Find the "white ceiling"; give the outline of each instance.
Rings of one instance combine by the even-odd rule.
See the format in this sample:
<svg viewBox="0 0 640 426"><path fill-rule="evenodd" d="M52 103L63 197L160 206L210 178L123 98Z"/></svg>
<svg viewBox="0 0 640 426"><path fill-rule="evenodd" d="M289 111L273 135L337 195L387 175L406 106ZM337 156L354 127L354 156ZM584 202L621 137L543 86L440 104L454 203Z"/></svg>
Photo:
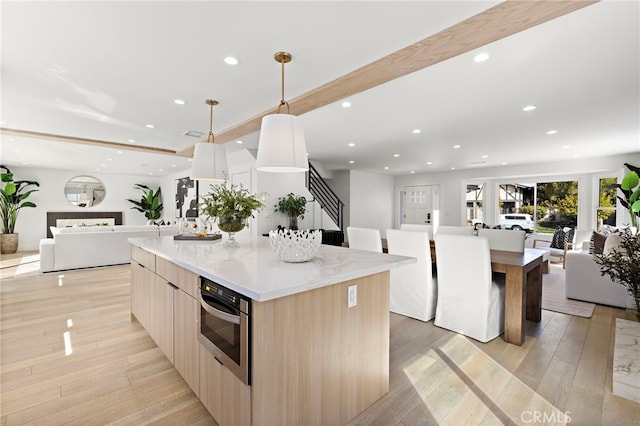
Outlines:
<svg viewBox="0 0 640 426"><path fill-rule="evenodd" d="M476 1L227 2L48 2L2 1L1 104L0 119L4 128L131 144L179 150L198 141L184 134L188 129L208 133L209 107L203 102L209 97L221 102L214 110L214 134L277 105L280 99L280 66L272 57L279 50L291 51L294 60L285 66L285 99L294 98L500 3ZM640 152L640 5L637 1L602 1L502 40L350 97L351 107L345 110L338 102L301 115L310 159L326 170L355 169L395 175L527 163ZM54 168L78 171L161 176L188 169L191 164L183 157L145 153L2 134L1 162L10 166ZM242 137L244 144L226 143L227 151L257 147L258 132ZM490 53L489 61L476 64L472 58L480 51ZM229 66L222 61L228 54L239 58L239 65ZM539 109L526 113L520 109L531 103ZM176 97L184 100L186 105L175 105Z"/></svg>

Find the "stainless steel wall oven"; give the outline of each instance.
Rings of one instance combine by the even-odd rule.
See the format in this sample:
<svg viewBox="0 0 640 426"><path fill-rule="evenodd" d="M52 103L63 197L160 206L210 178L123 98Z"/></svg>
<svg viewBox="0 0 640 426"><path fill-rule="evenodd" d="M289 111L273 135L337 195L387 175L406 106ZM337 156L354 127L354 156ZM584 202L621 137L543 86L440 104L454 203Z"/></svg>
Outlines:
<svg viewBox="0 0 640 426"><path fill-rule="evenodd" d="M199 340L214 356L218 362L228 368L247 385L251 385L251 376L250 365L251 361L250 338L250 331L251 299L208 279L201 277L200 292Z"/></svg>

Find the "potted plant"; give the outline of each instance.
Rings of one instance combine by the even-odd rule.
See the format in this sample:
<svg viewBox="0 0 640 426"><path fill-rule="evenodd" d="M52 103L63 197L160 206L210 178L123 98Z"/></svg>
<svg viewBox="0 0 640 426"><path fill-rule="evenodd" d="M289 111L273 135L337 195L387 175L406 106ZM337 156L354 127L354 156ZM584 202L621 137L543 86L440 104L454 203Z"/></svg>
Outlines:
<svg viewBox="0 0 640 426"><path fill-rule="evenodd" d="M304 196L297 196L293 193L289 193L286 197L280 197L277 204L275 206L275 212L279 212L288 215L289 219L289 229L294 230L298 230L297 221L298 216L299 217L304 220L304 215L306 211L306 205L307 201Z"/></svg>
<svg viewBox="0 0 640 426"><path fill-rule="evenodd" d="M199 210L202 214L215 219L219 229L229 234L229 239L223 244L226 246L237 246L234 234L242 230L247 224L248 218L254 217L254 213L264 206L262 201L258 196L251 194L241 185L232 185L228 187L224 184L210 185L211 191L202 197L202 200L199 206Z"/></svg>
<svg viewBox="0 0 640 426"><path fill-rule="evenodd" d="M153 189L143 184L135 184L133 188L141 190L143 194L140 200L126 199L134 205L133 209L143 212L148 220L148 224L151 224L162 217L163 206L161 190L160 186L154 193Z"/></svg>
<svg viewBox="0 0 640 426"><path fill-rule="evenodd" d="M620 235L620 243L617 248L611 250L605 254L598 254L594 255L594 261L600 265L601 275L607 275L617 284L624 285L627 289L628 294L634 298L636 309L636 316L640 321L640 235L627 232Z"/></svg>
<svg viewBox="0 0 640 426"><path fill-rule="evenodd" d="M26 200L32 193L38 191L38 189L28 189L34 186L39 187L38 181L28 181L26 180L14 181L14 175L6 166L0 165L0 168L4 170L1 174L1 181L5 184L0 190L0 216L2 220L2 232L0 242L0 251L3 255L17 252L19 239L17 233L15 233L15 226L20 209L28 207L36 207L35 203Z"/></svg>
<svg viewBox="0 0 640 426"><path fill-rule="evenodd" d="M618 198L624 208L628 209L631 220L631 226L635 228L636 234L640 234L639 220L640 218L640 179L636 171L630 171L623 179L621 183L617 185L623 196L618 195Z"/></svg>

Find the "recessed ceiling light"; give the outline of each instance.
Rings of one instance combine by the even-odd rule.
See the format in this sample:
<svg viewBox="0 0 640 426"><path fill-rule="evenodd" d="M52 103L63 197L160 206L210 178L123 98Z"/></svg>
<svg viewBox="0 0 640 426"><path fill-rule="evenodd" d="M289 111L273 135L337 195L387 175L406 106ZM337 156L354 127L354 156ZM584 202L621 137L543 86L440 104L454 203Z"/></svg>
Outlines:
<svg viewBox="0 0 640 426"><path fill-rule="evenodd" d="M550 130L546 132L546 134L550 135L558 133L558 131L556 130Z"/></svg>
<svg viewBox="0 0 640 426"><path fill-rule="evenodd" d="M411 170L410 173L413 174L416 172L413 170Z"/></svg>
<svg viewBox="0 0 640 426"><path fill-rule="evenodd" d="M458 149L462 147L459 145L454 145L453 147L454 149Z"/></svg>
<svg viewBox="0 0 640 426"><path fill-rule="evenodd" d="M165 170L161 168L159 169L157 170L161 172L162 172Z"/></svg>
<svg viewBox="0 0 640 426"><path fill-rule="evenodd" d="M185 103L185 101L181 99L175 99L174 102L175 104L180 105L184 105Z"/></svg>
<svg viewBox="0 0 640 426"><path fill-rule="evenodd" d="M124 152L120 150L117 150L116 152L117 154L121 154Z"/></svg>
<svg viewBox="0 0 640 426"><path fill-rule="evenodd" d="M532 111L536 109L538 107L535 105L528 105L522 108L522 110L526 112Z"/></svg>
<svg viewBox="0 0 640 426"><path fill-rule="evenodd" d="M488 158L488 155L483 155L480 157L484 159Z"/></svg>
<svg viewBox="0 0 640 426"><path fill-rule="evenodd" d="M401 155L397 154L393 154L393 157L397 158L398 157Z"/></svg>
<svg viewBox="0 0 640 426"><path fill-rule="evenodd" d="M128 142L131 143L136 143L136 140L133 139L129 139Z"/></svg>
<svg viewBox="0 0 640 426"><path fill-rule="evenodd" d="M153 172L148 172L149 175L153 175Z"/></svg>
<svg viewBox="0 0 640 426"><path fill-rule="evenodd" d="M238 64L238 60L234 57L230 56L224 58L224 62L229 65L236 65Z"/></svg>
<svg viewBox="0 0 640 426"><path fill-rule="evenodd" d="M421 133L421 130L419 129L415 129L411 132L414 134L418 134Z"/></svg>
<svg viewBox="0 0 640 426"><path fill-rule="evenodd" d="M100 168L96 168L96 171L100 171L101 169Z"/></svg>
<svg viewBox="0 0 640 426"><path fill-rule="evenodd" d="M243 141L242 140L238 140L237 139L236 144L243 144Z"/></svg>
<svg viewBox="0 0 640 426"><path fill-rule="evenodd" d="M348 108L352 105L351 104L349 101L345 101L341 103L341 106L344 108Z"/></svg>
<svg viewBox="0 0 640 426"><path fill-rule="evenodd" d="M574 158L580 158L580 155L576 154L575 154L571 157Z"/></svg>
<svg viewBox="0 0 640 426"><path fill-rule="evenodd" d="M509 163L506 162L502 162L501 165L506 165Z"/></svg>
<svg viewBox="0 0 640 426"><path fill-rule="evenodd" d="M384 169L387 170L389 169L389 166L385 166Z"/></svg>
<svg viewBox="0 0 640 426"><path fill-rule="evenodd" d="M570 147L570 145L562 145L562 149L569 149Z"/></svg>
<svg viewBox="0 0 640 426"><path fill-rule="evenodd" d="M354 164L356 162L354 160L350 160L349 162L350 164Z"/></svg>
<svg viewBox="0 0 640 426"><path fill-rule="evenodd" d="M349 143L348 146L350 147L354 147L355 145L355 143Z"/></svg>
<svg viewBox="0 0 640 426"><path fill-rule="evenodd" d="M106 164L100 164L101 167L106 167Z"/></svg>
<svg viewBox="0 0 640 426"><path fill-rule="evenodd" d="M430 165L434 164L430 161L425 163L428 165Z"/></svg>
<svg viewBox="0 0 640 426"><path fill-rule="evenodd" d="M477 62L483 62L489 59L490 55L487 53L485 52L477 54L474 58L474 61Z"/></svg>
<svg viewBox="0 0 640 426"><path fill-rule="evenodd" d="M155 125L151 124L146 124L146 126L144 127L151 128L155 128Z"/></svg>
<svg viewBox="0 0 640 426"><path fill-rule="evenodd" d="M188 162L192 162L194 160L192 158L188 158L186 159Z"/></svg>
<svg viewBox="0 0 640 426"><path fill-rule="evenodd" d="M451 170L455 170L456 168L455 167L451 167Z"/></svg>
<svg viewBox="0 0 640 426"><path fill-rule="evenodd" d="M177 167L177 165L176 164L172 164L171 167Z"/></svg>

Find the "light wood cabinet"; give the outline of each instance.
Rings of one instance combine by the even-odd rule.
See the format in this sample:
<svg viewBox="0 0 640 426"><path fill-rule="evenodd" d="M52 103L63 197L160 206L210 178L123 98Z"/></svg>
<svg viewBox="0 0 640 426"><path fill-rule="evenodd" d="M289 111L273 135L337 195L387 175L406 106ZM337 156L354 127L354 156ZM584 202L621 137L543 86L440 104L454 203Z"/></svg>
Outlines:
<svg viewBox="0 0 640 426"><path fill-rule="evenodd" d="M177 288L169 283L160 276L155 275L155 281L149 296L149 301L151 312L151 319L149 333L158 346L169 360L173 364L174 354L174 346L173 342L174 332L174 304L175 294L179 292Z"/></svg>
<svg viewBox="0 0 640 426"><path fill-rule="evenodd" d="M132 245L131 282L131 311L166 356L189 385L197 396L200 390L198 324L199 308L197 294L199 276L145 250Z"/></svg>
<svg viewBox="0 0 640 426"><path fill-rule="evenodd" d="M148 330L151 320L151 305L148 300L155 278L155 273L134 261L131 264L131 312L144 328Z"/></svg>
<svg viewBox="0 0 640 426"><path fill-rule="evenodd" d="M196 395L199 395L200 380L199 363L198 321L198 316L200 312L198 300L182 291L178 289L175 293L174 306L174 332L173 339L174 357L173 362L175 367L189 385Z"/></svg>
<svg viewBox="0 0 640 426"><path fill-rule="evenodd" d="M215 358L204 346L200 345L200 399L207 409L221 426L230 425L251 425L251 388L245 384L219 362Z"/></svg>

